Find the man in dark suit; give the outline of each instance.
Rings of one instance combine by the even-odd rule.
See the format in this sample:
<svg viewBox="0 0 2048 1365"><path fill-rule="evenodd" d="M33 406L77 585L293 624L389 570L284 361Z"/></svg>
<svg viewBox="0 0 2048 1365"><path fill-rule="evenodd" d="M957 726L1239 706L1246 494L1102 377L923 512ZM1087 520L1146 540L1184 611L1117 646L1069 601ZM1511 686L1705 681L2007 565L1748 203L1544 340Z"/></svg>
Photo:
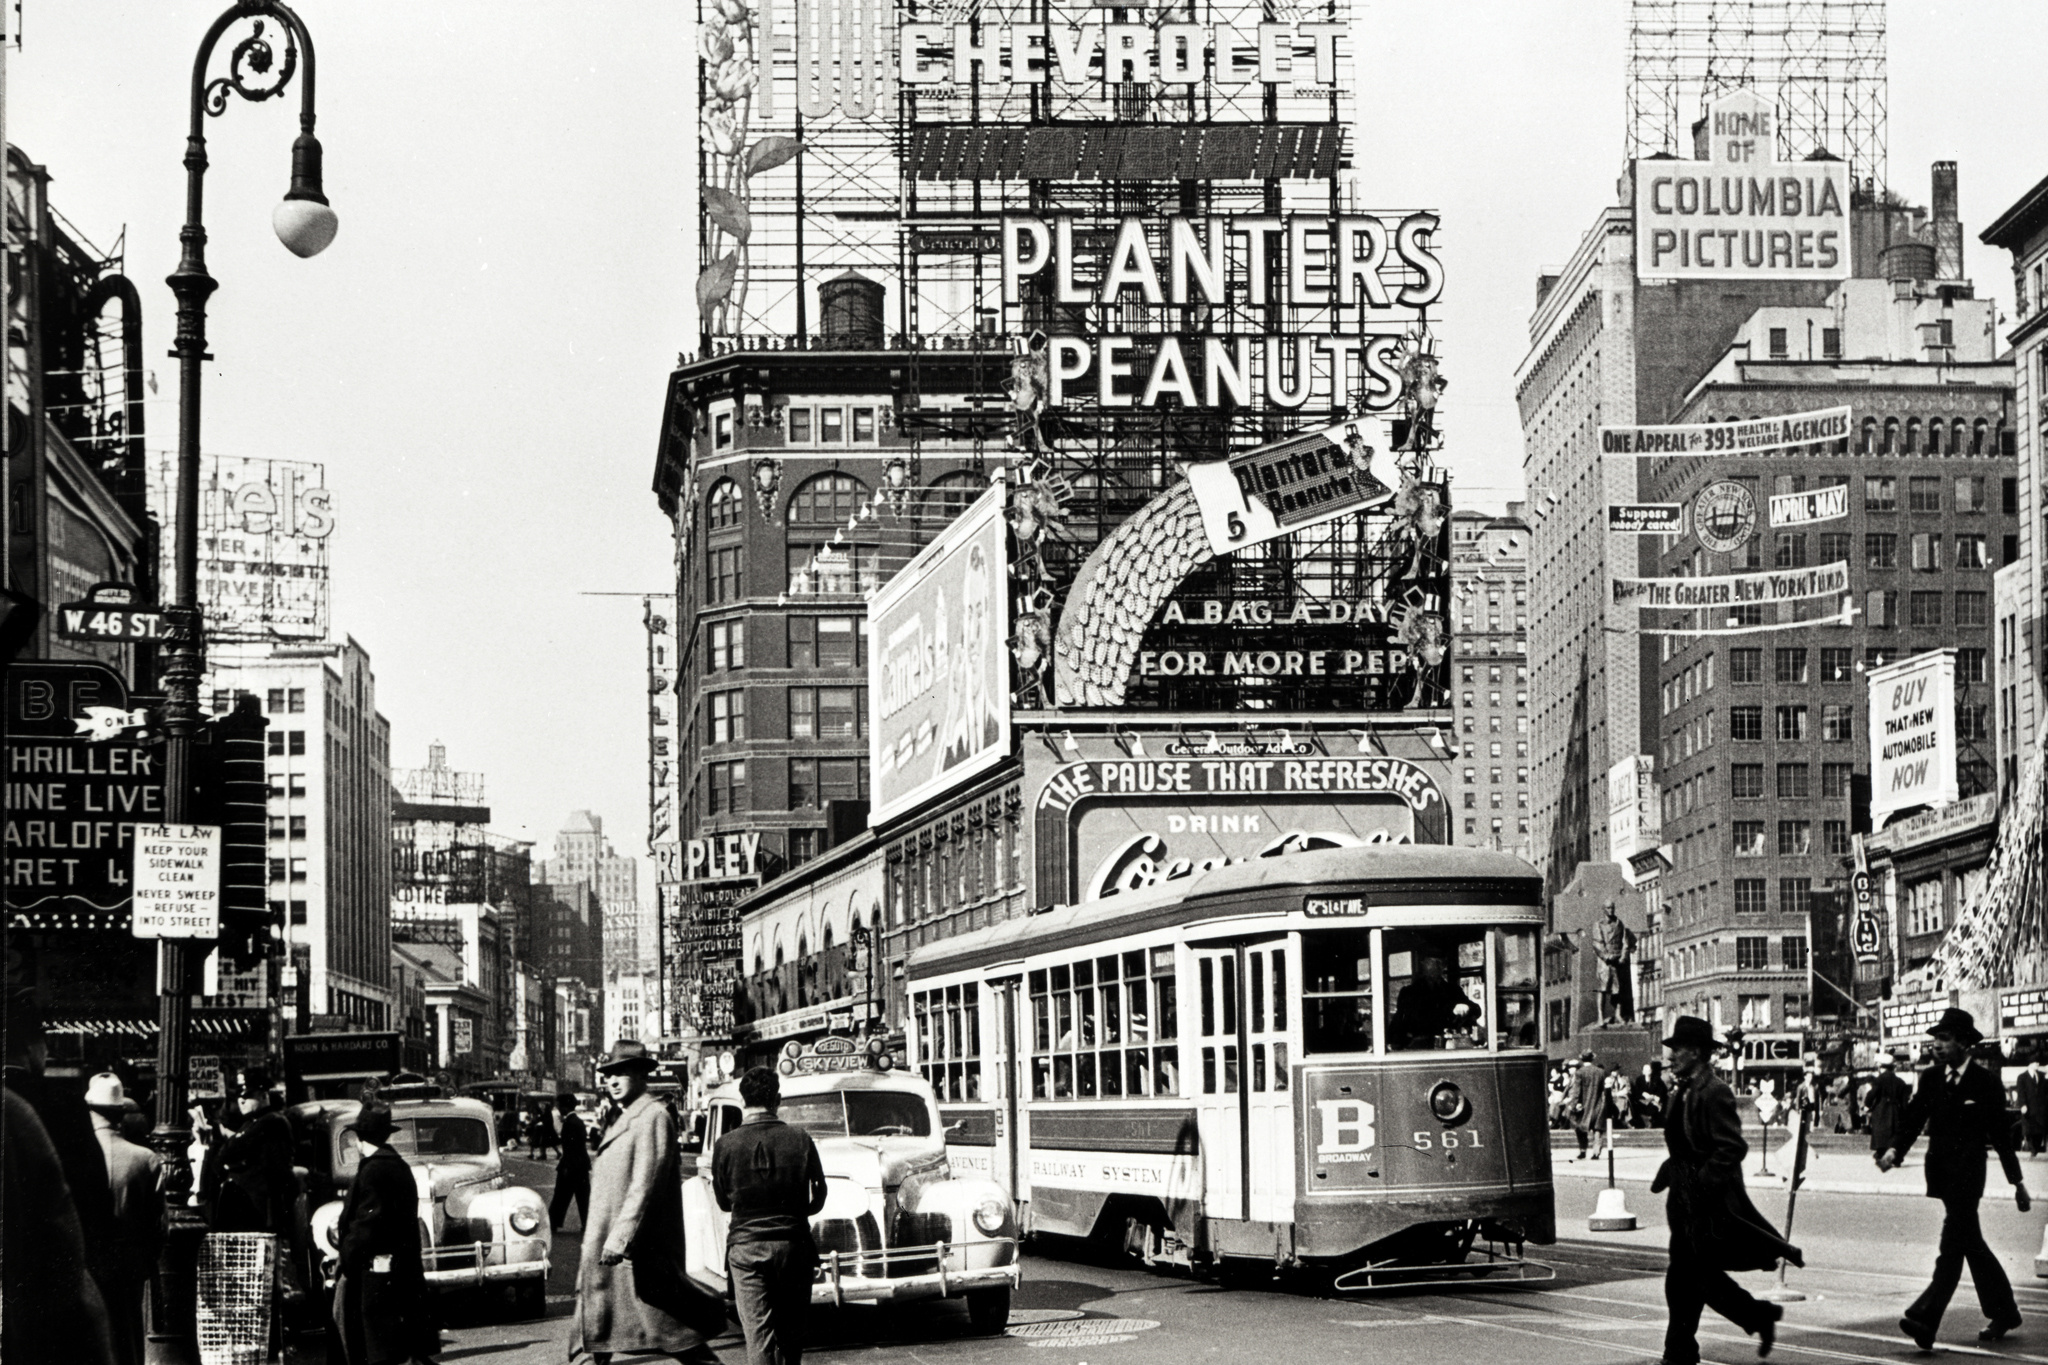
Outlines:
<svg viewBox="0 0 2048 1365"><path fill-rule="evenodd" d="M2022 1116L2024 1139L2030 1155L2040 1156L2048 1142L2048 1076L2038 1055L2023 1070L2016 1083L2016 1096Z"/></svg>
<svg viewBox="0 0 2048 1365"><path fill-rule="evenodd" d="M1912 1088L1896 1074L1896 1062L1888 1056L1881 1062L1879 1074L1872 1083L1867 1104L1871 1149L1875 1157L1893 1148L1905 1112L1911 1102Z"/></svg>
<svg viewBox="0 0 2048 1365"><path fill-rule="evenodd" d="M1754 1298L1730 1277L1729 1271L1773 1269L1781 1259L1803 1266L1801 1250L1785 1242L1757 1211L1746 1195L1741 1168L1748 1150L1732 1089L1714 1073L1709 1061L1716 1047L1710 1024L1696 1017L1681 1016L1664 1042L1674 1085L1664 1129L1668 1155L1652 1186L1652 1194L1669 1190L1667 1217L1671 1238L1665 1289L1669 1318L1661 1365L1699 1365L1698 1324L1707 1306L1758 1339L1758 1356L1770 1355L1783 1308Z"/></svg>
<svg viewBox="0 0 2048 1365"><path fill-rule="evenodd" d="M551 1225L558 1231L565 1229L565 1221L572 1201L578 1212L580 1227L587 1226L591 1175L590 1151L585 1125L577 1110L575 1095L567 1093L557 1096L561 1115L561 1150L550 1207Z"/></svg>
<svg viewBox="0 0 2048 1365"><path fill-rule="evenodd" d="M1932 1281L1903 1317L1899 1328L1924 1351L1931 1350L1943 1314L1958 1285L1966 1261L1988 1325L1978 1334L1981 1341L1997 1341L2022 1323L2010 1283L1980 1229L1978 1206L1986 1186L1986 1147L1995 1147L2021 1213L2031 1208L2007 1115L2003 1084L1997 1072L1971 1060L1970 1047L1982 1038L1969 1012L1949 1007L1931 1031L1936 1063L1922 1072L1890 1150L1877 1155L1879 1169L1888 1170L1900 1163L1924 1128L1929 1138L1925 1163L1927 1196L1943 1201L1945 1214Z"/></svg>
<svg viewBox="0 0 2048 1365"><path fill-rule="evenodd" d="M388 1143L396 1127L389 1105L373 1101L364 1104L349 1128L361 1156L337 1225L338 1267L332 1316L341 1355L348 1365L377 1365L429 1359L440 1347L428 1300L417 1221L417 1190L411 1167Z"/></svg>

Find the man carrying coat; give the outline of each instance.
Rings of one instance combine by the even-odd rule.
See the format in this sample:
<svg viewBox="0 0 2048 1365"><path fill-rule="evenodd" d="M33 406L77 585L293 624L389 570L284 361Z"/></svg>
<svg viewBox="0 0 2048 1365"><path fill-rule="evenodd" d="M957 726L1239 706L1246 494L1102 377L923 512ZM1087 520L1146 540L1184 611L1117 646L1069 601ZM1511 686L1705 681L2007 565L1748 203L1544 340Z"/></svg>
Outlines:
<svg viewBox="0 0 2048 1365"><path fill-rule="evenodd" d="M1927 1196L1943 1201L1945 1212L1932 1281L1900 1321L1900 1330L1923 1351L1931 1350L1942 1318L1967 1262L1987 1326L1979 1332L1979 1341L1997 1341L2022 1323L2013 1291L1995 1253L1984 1242L1977 1209L1986 1187L1986 1147L1995 1147L2022 1214L2031 1208L2007 1115L2003 1084L1997 1072L1973 1061L1969 1049L1982 1038L1969 1011L1949 1007L1931 1030L1936 1063L1922 1072L1891 1148L1876 1157L1880 1170L1890 1170L1903 1160L1924 1128L1929 1138L1925 1166Z"/></svg>
<svg viewBox="0 0 2048 1365"><path fill-rule="evenodd" d="M1672 1236L1665 1287L1669 1318L1661 1365L1699 1365L1697 1331L1703 1308L1710 1307L1758 1339L1758 1356L1769 1355L1783 1308L1754 1298L1731 1279L1728 1271L1773 1269L1781 1259L1804 1266L1800 1250L1781 1239L1748 1200L1741 1172L1747 1149L1732 1089L1711 1070L1710 1059L1716 1046L1709 1023L1697 1017L1681 1016L1664 1042L1675 1087L1664 1129L1668 1154L1652 1186L1653 1194L1668 1189L1667 1217Z"/></svg>
<svg viewBox="0 0 2048 1365"><path fill-rule="evenodd" d="M686 1274L684 1228L675 1126L667 1108L647 1092L648 1077L658 1065L640 1041L619 1041L599 1069L605 1089L621 1110L604 1132L594 1164L577 1283L577 1304L569 1358L588 1351L597 1365L606 1365L614 1352L662 1352L693 1365L718 1365L707 1340L725 1329L724 1303L695 1285Z"/></svg>
<svg viewBox="0 0 2048 1365"><path fill-rule="evenodd" d="M351 1126L361 1157L337 1224L338 1270L333 1303L333 1320L346 1365L394 1365L430 1358L440 1343L430 1312L418 1231L418 1193L411 1167L388 1143L396 1127L389 1105L366 1101Z"/></svg>

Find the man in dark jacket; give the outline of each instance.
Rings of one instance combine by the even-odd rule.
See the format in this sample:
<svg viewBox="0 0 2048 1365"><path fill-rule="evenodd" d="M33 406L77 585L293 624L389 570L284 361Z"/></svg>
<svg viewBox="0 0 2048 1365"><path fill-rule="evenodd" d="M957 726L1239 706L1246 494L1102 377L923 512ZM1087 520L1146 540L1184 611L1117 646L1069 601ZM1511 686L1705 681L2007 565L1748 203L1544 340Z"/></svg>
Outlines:
<svg viewBox="0 0 2048 1365"><path fill-rule="evenodd" d="M1977 1209L1986 1187L1986 1148L1995 1147L2021 1213L2030 1209L2007 1112L2003 1084L1997 1072L1973 1061L1969 1049L1982 1038L1969 1011L1949 1007L1930 1032L1935 1042L1935 1064L1922 1072L1891 1148L1876 1156L1879 1169L1888 1170L1902 1161L1923 1129L1929 1137L1925 1166L1927 1196L1942 1200L1945 1212L1932 1281L1900 1321L1900 1329L1924 1351L1931 1350L1942 1316L1959 1283L1963 1266L1967 1262L1981 1307L1989 1321L1979 1334L1980 1341L1997 1341L2022 1323L2013 1292L1997 1257L1984 1241Z"/></svg>
<svg viewBox="0 0 2048 1365"><path fill-rule="evenodd" d="M713 1154L713 1191L719 1207L730 1212L727 1259L728 1273L747 1344L750 1365L796 1365L801 1360L803 1328L817 1254L808 1219L823 1209L828 1192L819 1155L810 1135L778 1119L779 1085L775 1070L757 1065L743 1074L739 1086L744 1108L742 1123L719 1139Z"/></svg>
<svg viewBox="0 0 2048 1365"><path fill-rule="evenodd" d="M550 1207L551 1225L558 1231L564 1230L567 1213L573 1200L579 1216L579 1227L587 1227L591 1166L589 1145L585 1125L577 1111L574 1094L565 1093L558 1096L559 1111L563 1115L560 1134L561 1148Z"/></svg>
<svg viewBox="0 0 2048 1365"><path fill-rule="evenodd" d="M333 1305L334 1321L347 1365L391 1365L431 1356L438 1348L438 1333L430 1318L418 1230L418 1193L410 1166L387 1144L395 1126L388 1104L366 1102L351 1127L362 1158L352 1180L337 1227L339 1267Z"/></svg>
<svg viewBox="0 0 2048 1365"><path fill-rule="evenodd" d="M1584 1159L1588 1154L1589 1140L1600 1132L1605 1123L1607 1100L1604 1071L1596 1063L1594 1053L1589 1050L1582 1053L1574 1081L1568 1108L1580 1148L1575 1159Z"/></svg>
<svg viewBox="0 0 2048 1365"><path fill-rule="evenodd" d="M2039 1156L2048 1144L2048 1072L2044 1072L2043 1061L2037 1055L2023 1070L2016 1083L2016 1096L2021 1113L2024 1137L2029 1154Z"/></svg>
<svg viewBox="0 0 2048 1365"><path fill-rule="evenodd" d="M1879 1074L1872 1083L1867 1103L1871 1149L1874 1157L1890 1150L1894 1144L1904 1115L1912 1097L1912 1088L1896 1074L1896 1062L1888 1056L1880 1064Z"/></svg>
<svg viewBox="0 0 2048 1365"><path fill-rule="evenodd" d="M1700 1358L1697 1335L1702 1310L1708 1306L1759 1339L1758 1356L1770 1354L1782 1308L1756 1299L1731 1280L1728 1271L1772 1269L1780 1259L1803 1266L1800 1250L1782 1240L1749 1202L1741 1171L1747 1150L1732 1089L1715 1075L1708 1063L1716 1044L1707 1021L1682 1015L1664 1042L1675 1086L1664 1130L1669 1155L1652 1186L1653 1194L1668 1189L1667 1216L1671 1239L1665 1289L1669 1318L1662 1365L1697 1365Z"/></svg>

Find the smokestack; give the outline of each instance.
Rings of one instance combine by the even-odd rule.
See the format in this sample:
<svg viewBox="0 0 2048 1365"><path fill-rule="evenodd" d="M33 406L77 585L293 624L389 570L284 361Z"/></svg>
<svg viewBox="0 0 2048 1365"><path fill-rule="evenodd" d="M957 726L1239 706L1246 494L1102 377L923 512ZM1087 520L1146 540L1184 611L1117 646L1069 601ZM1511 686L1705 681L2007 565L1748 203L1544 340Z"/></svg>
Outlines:
<svg viewBox="0 0 2048 1365"><path fill-rule="evenodd" d="M1936 161L1932 168L1932 211L1935 254L1935 278L1944 281L1956 281L1964 278L1962 228L1958 214L1958 178L1957 163L1953 161Z"/></svg>

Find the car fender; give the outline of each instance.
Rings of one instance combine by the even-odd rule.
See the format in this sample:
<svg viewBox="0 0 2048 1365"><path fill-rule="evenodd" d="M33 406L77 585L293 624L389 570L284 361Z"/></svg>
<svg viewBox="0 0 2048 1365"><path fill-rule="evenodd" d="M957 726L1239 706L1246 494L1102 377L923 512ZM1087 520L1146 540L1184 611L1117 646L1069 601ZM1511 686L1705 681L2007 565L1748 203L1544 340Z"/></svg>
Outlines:
<svg viewBox="0 0 2048 1365"><path fill-rule="evenodd" d="M729 1214L717 1207L709 1173L693 1177L682 1182L682 1199L685 1228L685 1267L687 1276L702 1289L722 1297L729 1291L725 1260Z"/></svg>
<svg viewBox="0 0 2048 1365"><path fill-rule="evenodd" d="M312 1215L310 1220L311 1242L324 1262L338 1259L339 1245L338 1223L343 1207L342 1200L336 1199L323 1204Z"/></svg>
<svg viewBox="0 0 2048 1365"><path fill-rule="evenodd" d="M917 1208L920 1213L943 1212L951 1219L956 1239L963 1242L1017 1236L1014 1206L1001 1186L992 1180L980 1177L958 1177L925 1185L919 1193ZM997 1201L1005 1212L997 1231L983 1232L972 1219L976 1209L989 1200Z"/></svg>
<svg viewBox="0 0 2048 1365"><path fill-rule="evenodd" d="M477 1192L468 1202L466 1215L473 1227L488 1231L488 1240L505 1243L504 1263L521 1263L545 1259L551 1242L553 1230L547 1205L535 1191L521 1186L509 1186L504 1188ZM514 1214L525 1214L532 1231L523 1231L512 1224Z"/></svg>

